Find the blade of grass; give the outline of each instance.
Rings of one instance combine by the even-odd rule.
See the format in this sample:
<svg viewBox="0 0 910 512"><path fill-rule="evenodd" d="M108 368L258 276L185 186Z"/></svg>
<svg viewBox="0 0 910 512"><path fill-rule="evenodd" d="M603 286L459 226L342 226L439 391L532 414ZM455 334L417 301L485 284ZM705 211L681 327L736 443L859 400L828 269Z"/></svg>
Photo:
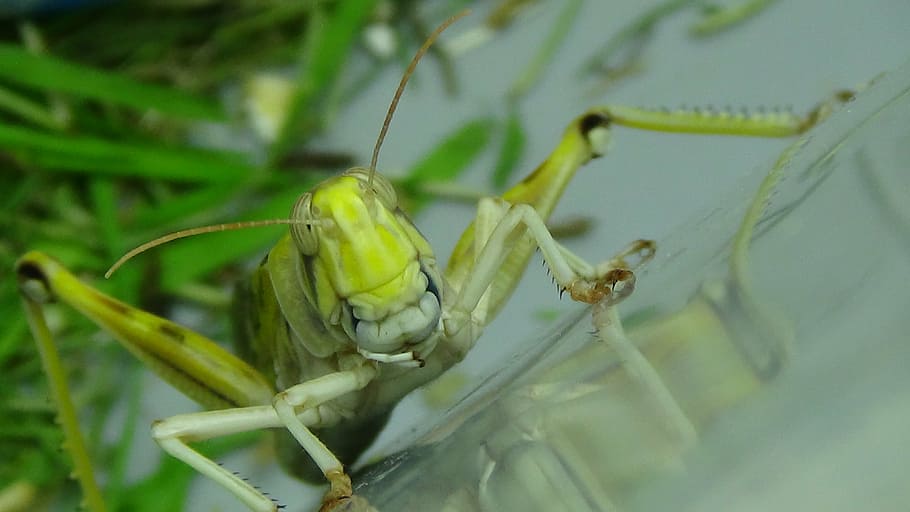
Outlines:
<svg viewBox="0 0 910 512"><path fill-rule="evenodd" d="M569 33L582 4L581 0L569 0L564 6L541 47L533 58L510 88L508 96L513 99L518 99L524 96L536 82L554 57L557 51Z"/></svg>
<svg viewBox="0 0 910 512"><path fill-rule="evenodd" d="M127 248L123 231L120 225L115 185L107 178L95 178L90 181L89 192L96 221L100 231L102 241L105 249L104 256L111 261L115 261ZM111 285L113 294L122 300L132 303L138 303L140 295L140 284L142 277L141 267L134 266L113 277Z"/></svg>
<svg viewBox="0 0 910 512"><path fill-rule="evenodd" d="M246 44L257 32L266 31L277 25L297 18L307 13L314 8L311 2L292 2L290 3L278 3L269 8L219 27L212 37L213 43L220 45L235 44L235 43Z"/></svg>
<svg viewBox="0 0 910 512"><path fill-rule="evenodd" d="M72 136L60 134L52 134L0 123L0 148L4 148L28 159L33 163L46 165L50 170L100 174L112 176L170 180L184 182L237 182L257 170L245 162L246 156L232 152L116 141L84 136Z"/></svg>
<svg viewBox="0 0 910 512"><path fill-rule="evenodd" d="M303 53L303 65L298 75L295 91L283 126L278 136L270 149L269 162L273 163L279 161L298 140L303 132L303 122L319 118L316 99L327 90L336 79L347 60L354 42L361 32L361 28L374 8L376 0L349 0L338 4L333 12L326 17L319 8L315 8L308 24Z"/></svg>
<svg viewBox="0 0 910 512"><path fill-rule="evenodd" d="M400 187L413 197L408 209L409 213L414 214L426 205L431 197L422 191L422 184L430 182L442 182L451 181L467 168L484 149L490 140L494 124L491 119L483 118L467 122L448 135L428 154L415 165L411 167L405 178L399 182Z"/></svg>
<svg viewBox="0 0 910 512"><path fill-rule="evenodd" d="M4 87L0 87L0 109L5 110L17 116L21 119L47 129L54 130L60 130L64 128L64 125L50 113L48 109L39 103L15 93Z"/></svg>
<svg viewBox="0 0 910 512"><path fill-rule="evenodd" d="M58 418L66 440L64 446L70 455L74 468L74 475L80 484L83 492L86 506L91 512L103 512L107 509L96 481L93 469L79 424L78 419L66 379L66 375L59 357L58 351L46 322L41 305L24 298L22 302L29 323L38 346L50 390L58 409Z"/></svg>
<svg viewBox="0 0 910 512"><path fill-rule="evenodd" d="M111 469L108 473L108 482L105 490L113 510L125 509L120 504L127 500L125 491L126 473L132 450L133 439L138 428L142 394L141 380L138 369L138 365L133 365L128 370L127 383L128 397L126 403L126 415L120 427L121 435L113 449ZM183 507L174 509L180 511Z"/></svg>
<svg viewBox="0 0 910 512"><path fill-rule="evenodd" d="M493 184L496 189L502 190L508 182L522 156L526 142L526 134L521 123L521 119L516 106L512 106L510 110L506 123L505 132L502 143L492 177Z"/></svg>
<svg viewBox="0 0 910 512"><path fill-rule="evenodd" d="M153 109L163 113L193 119L222 120L226 118L220 106L210 100L192 95L176 89L139 82L124 75L80 65L50 56L36 55L18 46L0 43L0 78L11 82L38 88L140 109Z"/></svg>
<svg viewBox="0 0 910 512"><path fill-rule="evenodd" d="M697 0L667 0L653 7L634 20L608 39L606 43L583 63L581 74L599 74L605 70L626 68L632 64L628 61L637 57L644 43L642 39L651 35L657 24L679 10L693 4ZM631 44L634 48L630 55L625 59L627 62L616 64L612 61Z"/></svg>
<svg viewBox="0 0 910 512"><path fill-rule="evenodd" d="M85 12L77 12L42 20L45 37L50 40L55 55L78 56L79 62L90 62L100 66L123 62L128 67L137 62L163 62L173 50L181 48L181 41L199 40L201 34L210 34L213 25L217 27L217 21L197 17L168 14L133 3L113 2L114 4L93 15ZM131 23L124 23L123 19L131 19Z"/></svg>
<svg viewBox="0 0 910 512"><path fill-rule="evenodd" d="M10 174L5 176L11 180L2 182L2 191L0 191L3 195L2 200L7 212L14 212L30 199L42 186L42 181L40 177L32 173L28 173L20 177Z"/></svg>
<svg viewBox="0 0 910 512"><path fill-rule="evenodd" d="M743 22L756 15L771 5L775 0L745 0L733 6L725 7L720 7L706 10L701 20L690 27L689 31L692 36L701 37L712 35L729 28L739 23Z"/></svg>
<svg viewBox="0 0 910 512"><path fill-rule="evenodd" d="M116 194L113 183L109 180L104 178L96 178L89 183L89 191L96 219L101 232L101 239L106 247L108 257L117 254L123 250L123 238L117 218Z"/></svg>
<svg viewBox="0 0 910 512"><path fill-rule="evenodd" d="M24 338L27 328L26 322L24 317L20 316L18 311L14 311L12 305L5 302L3 308L4 314L3 318L8 319L4 329L0 336L0 367L2 367L11 356L18 350L20 343Z"/></svg>

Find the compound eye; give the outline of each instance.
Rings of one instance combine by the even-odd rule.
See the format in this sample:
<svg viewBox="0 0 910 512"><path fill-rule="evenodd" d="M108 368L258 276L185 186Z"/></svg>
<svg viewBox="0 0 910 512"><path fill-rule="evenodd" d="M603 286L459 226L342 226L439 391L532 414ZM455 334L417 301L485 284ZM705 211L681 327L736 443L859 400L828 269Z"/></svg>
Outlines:
<svg viewBox="0 0 910 512"><path fill-rule="evenodd" d="M318 240L316 231L314 226L310 224L292 224L290 230L294 241L299 251L303 254L309 256L315 254L318 248ZM311 209L312 193L306 193L299 197L292 210L291 215L292 219L307 221L312 221L314 218Z"/></svg>
<svg viewBox="0 0 910 512"><path fill-rule="evenodd" d="M379 198L388 208L393 209L398 206L397 194L391 182L375 171L372 177L372 186L374 191ZM347 172L361 181L365 187L370 181L370 170L363 168L353 168Z"/></svg>

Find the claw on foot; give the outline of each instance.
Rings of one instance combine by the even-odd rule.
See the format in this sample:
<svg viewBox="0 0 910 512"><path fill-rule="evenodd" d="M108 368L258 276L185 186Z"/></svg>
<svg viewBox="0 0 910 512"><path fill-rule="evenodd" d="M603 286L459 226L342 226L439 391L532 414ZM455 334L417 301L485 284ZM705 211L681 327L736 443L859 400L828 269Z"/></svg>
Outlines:
<svg viewBox="0 0 910 512"><path fill-rule="evenodd" d="M640 239L633 242L622 252L615 257L612 261L612 265L619 269L624 269L637 270L642 266L653 258L656 253L656 243L651 240Z"/></svg>
<svg viewBox="0 0 910 512"><path fill-rule="evenodd" d="M330 489L324 496L320 512L327 512L345 510L342 508L345 503L350 501L353 493L352 484L349 476L343 470L333 470L326 473L326 477L330 484Z"/></svg>
<svg viewBox="0 0 910 512"><path fill-rule="evenodd" d="M573 300L590 304L594 304L605 301L611 305L619 302L632 293L635 283L635 274L629 269L613 269L602 278L595 281L589 281L579 280L572 283L567 289Z"/></svg>
<svg viewBox="0 0 910 512"><path fill-rule="evenodd" d="M372 507L366 499L356 495L353 495L348 498L334 503L330 508L327 508L325 503L319 512L378 512L376 508Z"/></svg>

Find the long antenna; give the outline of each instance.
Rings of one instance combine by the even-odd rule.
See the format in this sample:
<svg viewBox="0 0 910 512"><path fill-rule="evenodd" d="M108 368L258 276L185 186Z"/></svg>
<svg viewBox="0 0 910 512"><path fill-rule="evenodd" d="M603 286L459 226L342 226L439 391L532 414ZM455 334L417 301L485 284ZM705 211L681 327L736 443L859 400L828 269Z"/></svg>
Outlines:
<svg viewBox="0 0 910 512"><path fill-rule="evenodd" d="M368 186L372 189L373 176L375 171L381 146L387 133L392 118L405 87L417 64L443 31L456 21L469 14L470 10L466 9L449 18L439 25L427 39L411 60L402 78L390 104L385 118L374 148L369 169Z"/></svg>
<svg viewBox="0 0 910 512"><path fill-rule="evenodd" d="M107 271L104 276L108 280L115 271L132 258L148 250L172 241L201 234L276 225L288 225L315 224L320 221L294 219L269 219L265 220L243 221L191 228L174 232L144 243L132 249L118 259Z"/></svg>

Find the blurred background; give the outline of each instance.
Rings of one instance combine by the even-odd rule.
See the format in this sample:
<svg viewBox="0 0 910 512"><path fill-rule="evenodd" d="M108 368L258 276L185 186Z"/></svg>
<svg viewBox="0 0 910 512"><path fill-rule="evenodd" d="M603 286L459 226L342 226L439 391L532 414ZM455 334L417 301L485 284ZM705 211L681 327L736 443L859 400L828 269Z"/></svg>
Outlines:
<svg viewBox="0 0 910 512"><path fill-rule="evenodd" d="M538 1L480 2L461 1L193 2L0 2L0 152L3 237L0 241L2 309L7 324L0 338L0 492L26 480L43 490L25 509L71 509L75 498L36 356L20 307L11 266L28 249L44 250L93 283L127 301L199 327L215 339L228 340L227 315L230 287L280 236L281 228L208 235L167 245L130 263L108 282L99 278L114 259L136 244L178 229L217 222L286 216L296 196L327 175L368 160L386 108L409 57L438 22L467 5L474 12L447 31L419 67L401 103L379 159L380 170L396 180L418 224L443 261L474 212L474 199L518 180L548 154L569 121L593 105L807 110L839 89L857 87L908 59L910 4L896 0L857 2ZM611 154L582 168L553 217L556 223L585 225L584 233L565 242L591 262L607 258L634 238L664 238L689 217L717 201L751 169L768 164L788 141L648 133L616 128ZM241 506L212 483L191 481L189 472L162 465L160 452L147 434L151 420L197 409L196 405L136 366L124 351L64 307L50 312L105 485L117 510L163 509L150 496L169 495L173 507L197 510L240 510ZM515 295L453 378L467 388L558 317L580 306L559 300L546 276L534 263ZM284 476L260 442L254 448L218 458L285 502L302 507L317 501L321 490ZM371 455L435 413L417 393L405 400Z"/></svg>

